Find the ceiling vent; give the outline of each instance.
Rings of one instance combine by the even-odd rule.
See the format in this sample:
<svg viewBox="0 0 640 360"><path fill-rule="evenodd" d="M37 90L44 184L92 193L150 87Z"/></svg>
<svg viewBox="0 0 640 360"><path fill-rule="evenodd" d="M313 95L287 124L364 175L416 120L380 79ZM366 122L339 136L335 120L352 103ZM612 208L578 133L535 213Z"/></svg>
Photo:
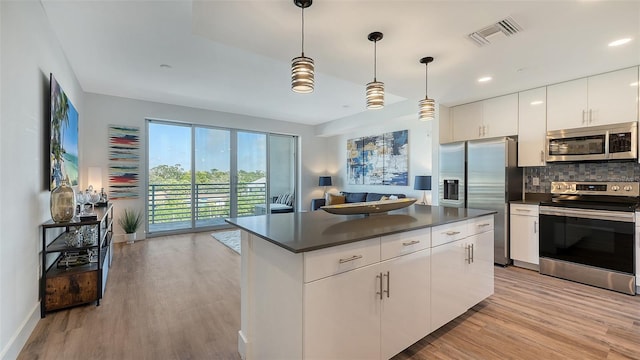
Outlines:
<svg viewBox="0 0 640 360"><path fill-rule="evenodd" d="M522 27L518 24L510 17L506 18L495 23L482 29L469 34L468 38L473 41L476 45L480 46L484 46L490 44L489 38L496 35L502 34L505 36L511 36L516 34L522 31Z"/></svg>

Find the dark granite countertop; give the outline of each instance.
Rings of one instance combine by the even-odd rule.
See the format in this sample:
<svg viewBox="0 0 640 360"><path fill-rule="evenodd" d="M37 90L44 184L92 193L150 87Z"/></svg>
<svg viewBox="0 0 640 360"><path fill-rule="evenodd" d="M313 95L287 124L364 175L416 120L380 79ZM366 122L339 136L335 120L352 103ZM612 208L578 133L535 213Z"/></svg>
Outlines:
<svg viewBox="0 0 640 360"><path fill-rule="evenodd" d="M492 210L465 209L424 205L413 205L407 208L393 211L386 214L366 216L362 215L332 215L321 210L310 212L301 212L243 217L226 219L227 222L273 243L294 253L300 253L362 240L370 238L440 225L497 213Z"/></svg>
<svg viewBox="0 0 640 360"><path fill-rule="evenodd" d="M551 200L552 195L548 193L525 193L525 196L523 200L514 200L510 201L510 203L515 204L519 204L538 205L542 202L547 202Z"/></svg>

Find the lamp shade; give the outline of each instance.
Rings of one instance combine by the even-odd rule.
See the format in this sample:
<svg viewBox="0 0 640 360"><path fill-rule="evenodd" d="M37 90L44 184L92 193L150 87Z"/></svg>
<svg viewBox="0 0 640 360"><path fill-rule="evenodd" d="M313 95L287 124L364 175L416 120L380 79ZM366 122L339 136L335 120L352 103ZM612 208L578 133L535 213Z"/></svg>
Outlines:
<svg viewBox="0 0 640 360"><path fill-rule="evenodd" d="M319 186L332 186L332 181L330 176L320 176L319 179Z"/></svg>
<svg viewBox="0 0 640 360"><path fill-rule="evenodd" d="M415 190L431 190L431 176L415 176L414 187Z"/></svg>
<svg viewBox="0 0 640 360"><path fill-rule="evenodd" d="M88 181L87 188L89 185L93 186L93 189L99 192L102 187L102 172L100 167L89 167L88 170Z"/></svg>

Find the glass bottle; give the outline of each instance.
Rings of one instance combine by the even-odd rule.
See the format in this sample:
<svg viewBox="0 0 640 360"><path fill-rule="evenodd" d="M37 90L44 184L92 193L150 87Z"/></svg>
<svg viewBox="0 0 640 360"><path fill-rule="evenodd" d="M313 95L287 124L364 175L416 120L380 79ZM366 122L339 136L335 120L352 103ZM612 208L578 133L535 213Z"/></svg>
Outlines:
<svg viewBox="0 0 640 360"><path fill-rule="evenodd" d="M71 221L76 214L76 197L73 188L69 186L66 180L62 180L61 184L51 191L50 200L50 209L52 220L58 223Z"/></svg>

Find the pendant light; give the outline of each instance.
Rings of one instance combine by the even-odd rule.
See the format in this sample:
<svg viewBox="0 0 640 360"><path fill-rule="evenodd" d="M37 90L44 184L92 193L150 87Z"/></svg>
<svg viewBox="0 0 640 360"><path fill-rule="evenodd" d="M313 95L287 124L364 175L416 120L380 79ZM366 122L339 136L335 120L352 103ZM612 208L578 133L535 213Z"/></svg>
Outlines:
<svg viewBox="0 0 640 360"><path fill-rule="evenodd" d="M425 57L420 59L420 63L425 64L425 98L419 102L419 121L427 121L435 119L435 102L433 99L429 99L427 94L428 84L427 70L428 66L434 59L433 57Z"/></svg>
<svg viewBox="0 0 640 360"><path fill-rule="evenodd" d="M384 107L384 83L377 81L376 77L377 57L377 41L379 41L383 38L383 34L380 32L373 32L368 35L368 40L373 41L374 43L374 77L373 81L368 83L366 87L366 101L368 109L380 109Z"/></svg>
<svg viewBox="0 0 640 360"><path fill-rule="evenodd" d="M291 86L293 91L297 93L311 93L314 89L314 60L304 55L304 9L312 5L312 0L293 0L294 4L302 9L302 49L301 56L292 59Z"/></svg>

